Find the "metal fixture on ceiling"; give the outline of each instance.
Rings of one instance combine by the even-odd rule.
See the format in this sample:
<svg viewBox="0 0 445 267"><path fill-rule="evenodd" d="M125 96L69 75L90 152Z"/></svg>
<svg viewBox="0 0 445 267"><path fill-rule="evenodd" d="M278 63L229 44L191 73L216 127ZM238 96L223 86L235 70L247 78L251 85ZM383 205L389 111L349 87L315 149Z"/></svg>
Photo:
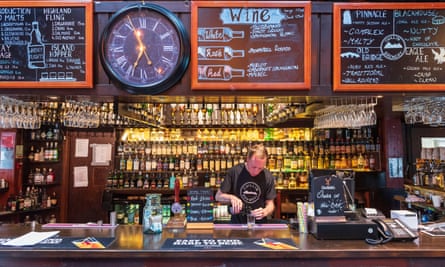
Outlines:
<svg viewBox="0 0 445 267"><path fill-rule="evenodd" d="M352 97L348 98L332 98L332 104L315 112L314 124L314 128L318 129L333 128L358 128L366 126L374 126L377 122L377 116L374 109L378 102L378 97Z"/></svg>
<svg viewBox="0 0 445 267"><path fill-rule="evenodd" d="M445 97L415 97L404 101L403 106L405 123L410 124L421 124L428 125L434 127L445 126Z"/></svg>

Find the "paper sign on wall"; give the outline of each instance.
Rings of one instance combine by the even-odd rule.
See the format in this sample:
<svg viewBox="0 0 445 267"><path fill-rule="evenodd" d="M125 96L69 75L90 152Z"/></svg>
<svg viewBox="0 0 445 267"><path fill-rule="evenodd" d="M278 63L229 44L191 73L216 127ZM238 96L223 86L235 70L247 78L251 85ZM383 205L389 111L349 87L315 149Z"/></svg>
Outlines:
<svg viewBox="0 0 445 267"><path fill-rule="evenodd" d="M112 145L110 144L92 144L91 146L93 150L92 155L92 160L91 165L94 166L109 166L110 164L111 159Z"/></svg>
<svg viewBox="0 0 445 267"><path fill-rule="evenodd" d="M74 182L73 187L88 187L88 167L86 166L76 166L78 167L74 167Z"/></svg>
<svg viewBox="0 0 445 267"><path fill-rule="evenodd" d="M88 157L88 149L89 139L79 139L79 138L75 140L75 157Z"/></svg>

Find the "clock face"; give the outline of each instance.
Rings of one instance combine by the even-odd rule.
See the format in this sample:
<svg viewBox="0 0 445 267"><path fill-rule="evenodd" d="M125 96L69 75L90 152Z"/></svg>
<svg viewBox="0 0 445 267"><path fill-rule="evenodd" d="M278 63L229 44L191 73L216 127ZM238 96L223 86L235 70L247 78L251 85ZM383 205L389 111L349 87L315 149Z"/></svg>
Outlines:
<svg viewBox="0 0 445 267"><path fill-rule="evenodd" d="M139 4L126 8L112 17L102 36L101 43L101 60L105 70L110 77L118 86L131 92L151 94L158 93L174 85L183 75L188 64L190 51L189 52L188 39L184 27L177 17L164 8L156 5Z"/></svg>

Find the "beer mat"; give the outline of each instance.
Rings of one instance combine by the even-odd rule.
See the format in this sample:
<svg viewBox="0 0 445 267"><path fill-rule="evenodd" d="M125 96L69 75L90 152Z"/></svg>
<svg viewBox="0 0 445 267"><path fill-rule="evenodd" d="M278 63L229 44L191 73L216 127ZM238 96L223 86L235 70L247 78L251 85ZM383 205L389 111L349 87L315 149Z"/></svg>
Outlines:
<svg viewBox="0 0 445 267"><path fill-rule="evenodd" d="M293 250L298 249L292 239L276 239L262 238L264 239L253 238L231 239L232 238L221 239L207 238L209 239L201 238L192 238L188 239L172 238L167 238L162 246L162 249L167 250L237 250L272 250L270 249L279 250Z"/></svg>
<svg viewBox="0 0 445 267"><path fill-rule="evenodd" d="M255 229L260 229L258 230L265 229L288 229L288 226L289 225L280 223L281 224L256 224L252 227ZM230 224L214 224L214 229L247 229L247 225L245 224L232 224L228 223Z"/></svg>
<svg viewBox="0 0 445 267"><path fill-rule="evenodd" d="M89 223L50 223L42 225L42 228L83 228L102 229L113 229L117 227L118 225L105 224Z"/></svg>
<svg viewBox="0 0 445 267"><path fill-rule="evenodd" d="M55 236L44 240L32 246L27 246L25 247L30 248L65 249L77 249L76 242L78 243L86 240L86 241L94 239L98 243L94 243L94 245L101 244L104 249L109 246L114 242L115 238L111 237L104 237L96 238L92 237L82 238L79 237L73 238ZM0 238L0 244L3 248L6 247L5 243L13 238ZM100 248L98 247L94 247L92 242L88 244L84 242L84 245L89 248Z"/></svg>

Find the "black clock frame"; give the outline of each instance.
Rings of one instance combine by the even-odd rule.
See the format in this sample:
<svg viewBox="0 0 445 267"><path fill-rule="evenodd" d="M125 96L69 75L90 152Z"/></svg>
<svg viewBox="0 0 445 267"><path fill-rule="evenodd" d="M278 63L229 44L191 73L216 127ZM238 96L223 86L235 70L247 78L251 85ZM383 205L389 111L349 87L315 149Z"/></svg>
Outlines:
<svg viewBox="0 0 445 267"><path fill-rule="evenodd" d="M153 95L161 93L169 89L177 83L182 78L186 71L190 61L190 40L184 25L180 19L173 13L167 9L156 4L146 3L137 3L125 7L116 12L110 19L101 35L99 48L100 50L100 60L106 73L111 80L117 87L126 91L131 94L144 94ZM147 9L158 13L165 17L175 26L181 45L181 49L178 62L175 69L168 78L165 79L156 84L147 86L145 85L130 84L120 78L109 63L105 56L105 54L107 47L106 41L109 34L111 26L128 12L130 12L135 9Z"/></svg>

